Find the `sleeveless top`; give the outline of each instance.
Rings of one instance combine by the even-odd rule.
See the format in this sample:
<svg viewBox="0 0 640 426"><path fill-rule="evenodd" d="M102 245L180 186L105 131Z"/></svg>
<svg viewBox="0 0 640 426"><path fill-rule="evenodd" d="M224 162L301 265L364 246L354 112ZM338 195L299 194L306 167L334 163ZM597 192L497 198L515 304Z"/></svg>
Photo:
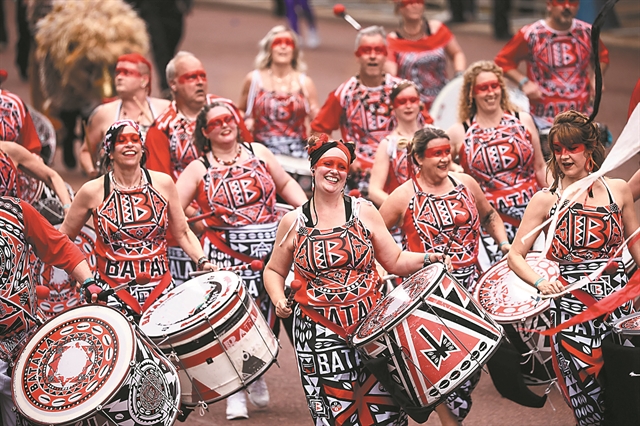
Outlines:
<svg viewBox="0 0 640 426"><path fill-rule="evenodd" d="M417 182L413 180L415 194L410 201L403 220L404 243L405 249L414 252L444 252L450 242L448 253L451 257L454 274L456 269L477 266L479 245L480 227L480 221L475 199L469 189L449 176L454 188L446 194L439 195L429 194L421 190ZM460 215L465 219L464 224L454 233L454 218Z"/></svg>
<svg viewBox="0 0 640 426"><path fill-rule="evenodd" d="M6 153L0 150L0 196L19 197L18 171L13 162Z"/></svg>
<svg viewBox="0 0 640 426"><path fill-rule="evenodd" d="M309 220L311 216L309 201L298 209L299 215L296 223L297 231L293 241L295 272L304 279L304 287L295 294L295 300L304 308L311 308L320 314L325 321L329 321L344 329L360 321L377 302L381 296L376 289L379 278L375 265L374 250L371 241L371 233L359 219L360 205L368 201L348 196L345 200L346 215L350 218L341 226L328 229L320 229L313 227Z"/></svg>
<svg viewBox="0 0 640 426"><path fill-rule="evenodd" d="M309 108L304 91L304 84L305 74L300 74L299 78L300 90L289 94L281 94L274 91L268 91L263 88L259 71L255 69L252 79L246 116L254 118L254 128L253 133L255 141L263 143L275 154L287 155L299 158L306 158L306 136L305 120L309 112Z"/></svg>
<svg viewBox="0 0 640 426"><path fill-rule="evenodd" d="M276 186L265 163L254 155L249 145L242 145L251 152L249 157L230 166L212 166L206 155L200 158L207 170L197 188L196 200L203 213L212 212L211 216L205 219L205 223L211 227L223 226L228 227L238 227L246 225L277 222L278 218L275 207L276 201Z"/></svg>
<svg viewBox="0 0 640 426"><path fill-rule="evenodd" d="M101 278L107 280L112 286L127 283L139 276L150 276L152 283L170 277L166 252L166 239L168 224L168 202L152 185L151 178L147 169L143 169L143 181L140 187L128 189L119 188L113 181L113 171L104 176L104 200L93 212L93 221L97 237L95 246L98 269Z"/></svg>
<svg viewBox="0 0 640 426"><path fill-rule="evenodd" d="M158 115L154 108L150 98L146 96L146 101L148 106L151 113L152 122L148 125L143 125L145 124L138 123L141 134L144 139L148 131L156 117ZM123 102L121 99L116 111L114 122L120 120L120 116Z"/></svg>
<svg viewBox="0 0 640 426"><path fill-rule="evenodd" d="M389 194L398 187L408 180L410 177L409 169L410 165L406 145L398 149L398 140L407 138L395 135L390 135L385 138L387 141L387 153L390 159L388 177L384 188L385 192Z"/></svg>

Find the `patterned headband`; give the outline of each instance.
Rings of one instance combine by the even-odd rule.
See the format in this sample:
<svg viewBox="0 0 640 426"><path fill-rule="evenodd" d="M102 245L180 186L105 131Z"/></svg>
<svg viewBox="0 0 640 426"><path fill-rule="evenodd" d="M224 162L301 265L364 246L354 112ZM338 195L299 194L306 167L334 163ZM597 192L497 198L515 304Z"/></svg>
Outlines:
<svg viewBox="0 0 640 426"><path fill-rule="evenodd" d="M112 152L113 146L117 137L121 132L124 127L129 126L134 128L138 134L141 142L144 147L144 140L141 134L138 124L132 120L128 119L123 120L119 120L115 122L110 126L105 135L103 143L103 148L106 155L108 155Z"/></svg>

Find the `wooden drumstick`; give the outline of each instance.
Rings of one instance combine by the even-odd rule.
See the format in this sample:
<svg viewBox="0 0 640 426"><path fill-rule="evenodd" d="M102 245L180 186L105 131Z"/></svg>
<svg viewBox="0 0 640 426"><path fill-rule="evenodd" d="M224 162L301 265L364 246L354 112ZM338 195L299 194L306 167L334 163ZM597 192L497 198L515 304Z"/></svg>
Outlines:
<svg viewBox="0 0 640 426"><path fill-rule="evenodd" d="M334 5L333 10L334 15L342 18L352 26L356 31L360 31L361 25L352 17L346 13L346 9L344 5L339 3Z"/></svg>
<svg viewBox="0 0 640 426"><path fill-rule="evenodd" d="M205 219L212 216L215 213L212 211L210 212L205 213L195 216L191 217L187 219L187 222L190 223L196 222L200 220Z"/></svg>
<svg viewBox="0 0 640 426"><path fill-rule="evenodd" d="M456 215L454 218L453 223L454 221L454 227L450 235L449 241L448 241L446 246L443 252L443 258L446 258L450 250L452 244L454 240L456 234L461 226L465 224L465 219L460 215Z"/></svg>
<svg viewBox="0 0 640 426"><path fill-rule="evenodd" d="M127 283L119 285L115 287L104 290L96 284L92 284L88 286L85 290L85 299L91 302L92 294L97 293L98 295L97 300L106 302L109 296L114 295L119 291L127 288L133 285L142 285L146 284L150 282L151 278L149 274L142 274L134 279Z"/></svg>
<svg viewBox="0 0 640 426"><path fill-rule="evenodd" d="M264 267L264 262L256 259L250 262L250 263L234 266L223 268L217 269L220 271L226 271L235 272L250 269L253 271L261 271ZM188 273L190 277L195 277L210 273L215 271L193 271Z"/></svg>
<svg viewBox="0 0 640 426"><path fill-rule="evenodd" d="M287 297L286 306L287 308L291 308L296 292L302 288L303 283L300 279L296 279L291 282L290 286L291 290L288 296Z"/></svg>

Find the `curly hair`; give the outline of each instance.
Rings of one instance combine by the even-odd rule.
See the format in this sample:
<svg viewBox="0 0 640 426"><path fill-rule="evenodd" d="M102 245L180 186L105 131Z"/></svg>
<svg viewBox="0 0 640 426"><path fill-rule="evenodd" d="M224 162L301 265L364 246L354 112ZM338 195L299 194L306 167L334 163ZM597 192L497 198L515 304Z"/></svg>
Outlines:
<svg viewBox="0 0 640 426"><path fill-rule="evenodd" d="M213 102L205 105L200 111L197 116L195 126L192 137L193 142L199 154L202 155L210 151L211 151L211 141L204 135L202 130L207 126L207 115L210 110L216 107L223 107L226 109L235 117L228 105L222 102L217 102ZM238 128L237 135L237 142L241 144L244 142L242 138L241 133Z"/></svg>
<svg viewBox="0 0 640 426"><path fill-rule="evenodd" d="M549 149L553 154L553 142L558 143L565 147L569 147L575 144L584 144L587 161L593 160L593 171L599 170L605 158L605 151L604 147L600 141L600 131L596 123L590 122L588 116L576 111L570 110L557 115L551 128L548 137ZM561 171L554 154L551 156L547 164L547 168L551 173L554 179L553 183L550 188L551 191L555 191L564 175Z"/></svg>
<svg viewBox="0 0 640 426"><path fill-rule="evenodd" d="M296 33L286 26L282 25L277 25L270 30L259 42L259 52L255 59L254 64L255 68L259 70L264 70L270 68L272 60L272 44L277 35L284 32L289 33L294 42L294 47L291 65L294 70L302 73L306 71L307 65L303 59L303 55L300 49L299 37Z"/></svg>
<svg viewBox="0 0 640 426"><path fill-rule="evenodd" d="M460 93L458 108L459 120L463 123L471 118L477 113L477 109L473 95L473 90L477 76L483 72L490 72L496 75L501 88L501 100L500 105L503 111L516 111L519 109L510 102L509 96L507 91L502 69L492 61L478 61L469 66L463 75L463 84Z"/></svg>
<svg viewBox="0 0 640 426"><path fill-rule="evenodd" d="M419 165L416 158L423 158L429 142L436 139L444 139L451 140L444 130L431 126L420 129L416 132L408 147L409 158L411 158L413 164L417 166Z"/></svg>

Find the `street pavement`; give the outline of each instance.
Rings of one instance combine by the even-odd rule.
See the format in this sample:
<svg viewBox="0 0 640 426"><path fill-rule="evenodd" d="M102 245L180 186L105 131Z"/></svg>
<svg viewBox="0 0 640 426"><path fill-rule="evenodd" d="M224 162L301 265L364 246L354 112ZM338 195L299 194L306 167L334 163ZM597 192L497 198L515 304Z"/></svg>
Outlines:
<svg viewBox="0 0 640 426"><path fill-rule="evenodd" d="M210 92L238 101L244 76L252 69L258 42L272 26L285 22L282 18L273 17L265 8L252 8L198 2L186 21L186 32L181 48L190 51L201 59L208 73ZM271 395L271 403L266 409L256 409L250 405L250 419L230 422L225 419L225 402L209 405L209 412L203 417L193 414L186 420L188 425L236 424L241 425L297 425L312 424L299 378L291 345L283 334L282 349L278 358L280 367L274 366L265 374ZM488 374L483 373L480 383L473 394L474 405L464 425L518 425L529 426L570 425L575 423L570 411L555 388L550 389L549 402L541 409L532 409L520 406L501 397L494 388ZM320 19L319 28L322 44L317 50L303 52L308 65L308 73L317 86L320 102L324 102L328 93L357 71L353 53L355 31L341 19ZM615 138L619 135L625 123L630 94L640 74L638 49L617 43L610 48L611 66L605 77L605 90L598 120L608 124ZM472 27L451 27L466 54L468 64L481 59L492 59L503 44L484 32L474 31ZM20 81L14 64L15 29L10 21L10 48L0 53L0 68L8 69L10 77L3 87L29 100L29 89L26 83ZM54 167L76 190L85 180L80 170L65 170L59 151ZM610 175L628 179L638 167L638 155ZM13 2L5 2L8 17L13 17ZM440 425L436 415L432 415L426 425ZM539 393L544 392L544 386L534 389Z"/></svg>

